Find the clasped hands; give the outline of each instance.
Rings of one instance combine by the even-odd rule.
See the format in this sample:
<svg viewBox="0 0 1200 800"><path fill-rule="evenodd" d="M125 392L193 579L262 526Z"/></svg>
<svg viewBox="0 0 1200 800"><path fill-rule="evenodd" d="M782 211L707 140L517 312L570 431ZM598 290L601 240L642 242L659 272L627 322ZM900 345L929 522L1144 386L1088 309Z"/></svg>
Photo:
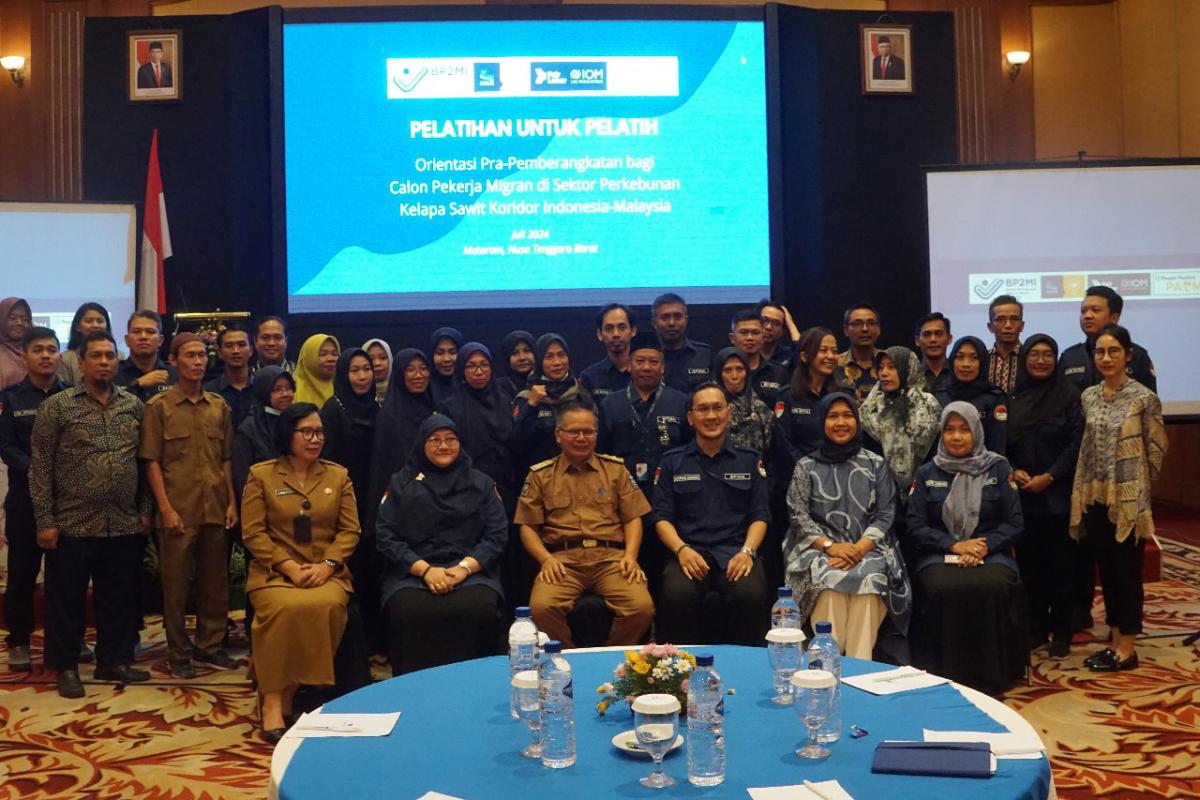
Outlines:
<svg viewBox="0 0 1200 800"><path fill-rule="evenodd" d="M284 575L296 586L300 588L313 588L323 585L334 574L334 568L323 562L314 564L308 563L300 563L292 559L280 565L279 570Z"/></svg>
<svg viewBox="0 0 1200 800"><path fill-rule="evenodd" d="M978 537L954 543L950 548L951 553L959 556L959 566L964 567L981 566L988 553L988 545L984 538Z"/></svg>
<svg viewBox="0 0 1200 800"><path fill-rule="evenodd" d="M849 570L859 563L870 549L860 547L858 543L841 543L835 542L825 551L831 567L842 570Z"/></svg>
<svg viewBox="0 0 1200 800"><path fill-rule="evenodd" d="M447 594L459 586L469 576L467 570L461 566L445 567L430 566L421 578L428 589L435 595Z"/></svg>

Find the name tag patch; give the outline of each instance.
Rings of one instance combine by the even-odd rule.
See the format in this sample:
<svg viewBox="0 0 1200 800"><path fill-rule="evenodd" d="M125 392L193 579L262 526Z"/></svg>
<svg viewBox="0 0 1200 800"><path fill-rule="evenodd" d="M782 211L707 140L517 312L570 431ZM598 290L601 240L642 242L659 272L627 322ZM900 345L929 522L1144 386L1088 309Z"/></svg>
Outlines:
<svg viewBox="0 0 1200 800"><path fill-rule="evenodd" d="M673 476L673 482L679 482L700 481L702 477L698 474L678 474Z"/></svg>
<svg viewBox="0 0 1200 800"><path fill-rule="evenodd" d="M985 486L991 486L998 485L999 481L996 477L991 477L986 479L984 483Z"/></svg>
<svg viewBox="0 0 1200 800"><path fill-rule="evenodd" d="M949 488L949 482L942 480L936 480L930 479L925 482L926 488Z"/></svg>
<svg viewBox="0 0 1200 800"><path fill-rule="evenodd" d="M672 423L679 424L680 420L677 416L658 416L657 419L659 424L662 425Z"/></svg>
<svg viewBox="0 0 1200 800"><path fill-rule="evenodd" d="M1079 367L1072 367L1065 369L1063 374L1066 375L1081 374L1086 372L1086 367L1081 366Z"/></svg>
<svg viewBox="0 0 1200 800"><path fill-rule="evenodd" d="M284 496L297 494L297 490L290 488L283 488L277 490L274 492L275 496Z"/></svg>
<svg viewBox="0 0 1200 800"><path fill-rule="evenodd" d="M752 475L748 472L742 473L724 473L724 480L737 480L742 481L751 479Z"/></svg>
<svg viewBox="0 0 1200 800"><path fill-rule="evenodd" d="M764 380L760 382L760 386L764 389L773 390L778 390L781 388L781 384L777 382Z"/></svg>
<svg viewBox="0 0 1200 800"><path fill-rule="evenodd" d="M794 407L791 409L793 414L800 415L812 415L812 409L805 407Z"/></svg>
<svg viewBox="0 0 1200 800"><path fill-rule="evenodd" d="M23 417L36 416L37 410L35 407L34 409L18 410L13 412L13 416L18 418Z"/></svg>
<svg viewBox="0 0 1200 800"><path fill-rule="evenodd" d="M688 375L705 375L709 374L710 370L706 368L688 368Z"/></svg>

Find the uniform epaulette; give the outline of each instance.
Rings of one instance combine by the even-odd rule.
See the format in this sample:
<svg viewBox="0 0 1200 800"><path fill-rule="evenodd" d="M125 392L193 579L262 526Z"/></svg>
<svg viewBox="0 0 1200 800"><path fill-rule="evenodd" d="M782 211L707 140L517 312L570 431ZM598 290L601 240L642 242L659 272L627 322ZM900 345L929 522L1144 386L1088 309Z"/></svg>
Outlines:
<svg viewBox="0 0 1200 800"><path fill-rule="evenodd" d="M555 459L549 459L533 465L529 468L531 472L535 472L545 468L552 465Z"/></svg>
<svg viewBox="0 0 1200 800"><path fill-rule="evenodd" d="M601 459L621 464L624 464L624 459L618 456L610 455L608 454L596 453L596 456Z"/></svg>
<svg viewBox="0 0 1200 800"><path fill-rule="evenodd" d="M753 454L757 456L759 455L758 451L753 448L734 443L731 444L732 449L737 452L744 452Z"/></svg>
<svg viewBox="0 0 1200 800"><path fill-rule="evenodd" d="M166 392L157 392L155 395L143 402L147 407L154 403L154 402L159 401L162 396L166 394Z"/></svg>

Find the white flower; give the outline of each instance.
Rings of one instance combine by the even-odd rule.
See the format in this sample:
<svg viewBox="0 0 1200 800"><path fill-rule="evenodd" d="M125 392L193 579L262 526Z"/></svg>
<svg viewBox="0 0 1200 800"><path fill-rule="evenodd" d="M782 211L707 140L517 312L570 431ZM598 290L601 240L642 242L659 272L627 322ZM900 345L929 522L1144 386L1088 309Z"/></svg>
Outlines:
<svg viewBox="0 0 1200 800"><path fill-rule="evenodd" d="M686 660L682 660L676 667L677 671L681 674L689 672L691 667L690 663Z"/></svg>

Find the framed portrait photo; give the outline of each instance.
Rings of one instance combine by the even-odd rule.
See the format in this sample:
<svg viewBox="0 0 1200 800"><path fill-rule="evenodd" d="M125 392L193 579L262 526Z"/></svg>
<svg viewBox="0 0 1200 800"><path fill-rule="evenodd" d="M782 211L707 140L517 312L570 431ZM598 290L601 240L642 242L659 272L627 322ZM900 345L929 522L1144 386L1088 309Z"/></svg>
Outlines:
<svg viewBox="0 0 1200 800"><path fill-rule="evenodd" d="M914 94L912 47L912 25L874 25L862 24L860 28L862 87L863 94Z"/></svg>
<svg viewBox="0 0 1200 800"><path fill-rule="evenodd" d="M135 31L127 33L127 76L128 98L130 103L151 102L170 102L182 100L182 69L181 30L157 30L152 31Z"/></svg>

